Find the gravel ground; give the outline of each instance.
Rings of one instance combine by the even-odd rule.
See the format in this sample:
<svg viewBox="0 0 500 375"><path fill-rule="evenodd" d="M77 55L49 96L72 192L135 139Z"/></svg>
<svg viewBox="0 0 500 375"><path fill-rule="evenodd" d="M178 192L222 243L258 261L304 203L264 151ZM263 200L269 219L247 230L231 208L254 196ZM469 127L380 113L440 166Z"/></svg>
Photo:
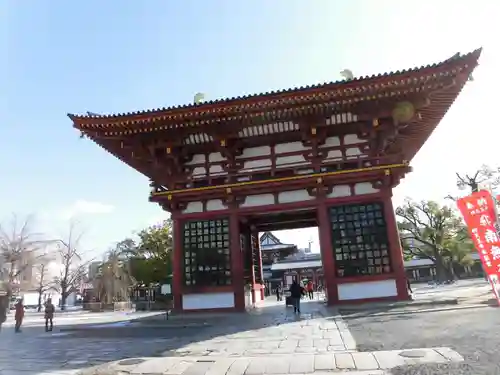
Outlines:
<svg viewBox="0 0 500 375"><path fill-rule="evenodd" d="M391 311L391 315L381 316L368 316L351 318L346 314L344 318L358 345L358 350L363 351L405 349L429 347L450 347L464 356L466 362L450 365L430 365L408 366L393 369L391 375L459 375L463 374L478 375L491 375L500 374L500 308L485 307L475 309L407 314Z"/></svg>

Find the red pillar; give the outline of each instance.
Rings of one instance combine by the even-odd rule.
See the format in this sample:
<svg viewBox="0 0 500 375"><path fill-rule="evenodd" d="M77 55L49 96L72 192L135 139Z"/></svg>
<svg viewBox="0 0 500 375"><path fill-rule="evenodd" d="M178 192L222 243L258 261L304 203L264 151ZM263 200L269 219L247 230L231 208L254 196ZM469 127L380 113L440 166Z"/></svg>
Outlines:
<svg viewBox="0 0 500 375"><path fill-rule="evenodd" d="M410 298L407 287L406 275L404 267L404 261L396 218L392 202L392 190L388 190L387 194L384 197L383 201L385 221L386 221L388 239L392 265L394 274L396 278L396 282L398 298L400 300L409 300Z"/></svg>
<svg viewBox="0 0 500 375"><path fill-rule="evenodd" d="M235 209L230 214L230 222L229 227L230 235L231 267L232 283L234 290L234 294L235 310L240 311L245 311L244 278L244 273L243 256L241 247L240 232L240 224L238 215Z"/></svg>
<svg viewBox="0 0 500 375"><path fill-rule="evenodd" d="M173 259L172 257L173 267L172 289L174 304L174 310L179 312L182 311L182 300L183 278L184 273L183 262L183 222L178 219L173 219Z"/></svg>
<svg viewBox="0 0 500 375"><path fill-rule="evenodd" d="M324 285L326 289L328 305L333 305L338 303L338 295L335 264L335 256L333 246L331 225L328 210L323 200L319 200L317 208L317 215L319 235L322 263L323 269Z"/></svg>

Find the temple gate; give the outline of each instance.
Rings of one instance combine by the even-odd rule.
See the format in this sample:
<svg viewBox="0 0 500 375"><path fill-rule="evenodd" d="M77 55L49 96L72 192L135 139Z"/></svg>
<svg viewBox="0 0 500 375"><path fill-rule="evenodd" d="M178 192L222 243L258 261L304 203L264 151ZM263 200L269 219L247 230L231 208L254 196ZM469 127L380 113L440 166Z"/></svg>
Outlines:
<svg viewBox="0 0 500 375"><path fill-rule="evenodd" d="M174 257L173 288L175 309L186 311L227 310L244 310L249 303L258 303L263 297L262 259L258 237L258 231L318 226L324 282L329 305L378 300L404 300L408 298L403 260L392 200L392 190L410 170L409 162L427 139L465 85L477 63L479 50L429 66L405 71L296 89L171 108L107 116L69 116L79 132L151 179L151 199L173 215Z"/></svg>

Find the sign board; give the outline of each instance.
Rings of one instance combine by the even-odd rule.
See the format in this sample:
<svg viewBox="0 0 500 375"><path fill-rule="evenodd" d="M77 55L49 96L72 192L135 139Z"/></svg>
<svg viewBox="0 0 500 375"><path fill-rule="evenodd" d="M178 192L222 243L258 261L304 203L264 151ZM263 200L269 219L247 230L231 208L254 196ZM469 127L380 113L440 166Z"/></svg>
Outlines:
<svg viewBox="0 0 500 375"><path fill-rule="evenodd" d="M478 250L483 267L492 286L493 292L500 306L500 237L498 232L496 203L490 192L485 190L481 190L466 197L459 199L457 203L459 209L462 214L476 248Z"/></svg>
<svg viewBox="0 0 500 375"><path fill-rule="evenodd" d="M171 285L169 284L163 284L161 285L161 289L160 291L162 295L168 295L172 294Z"/></svg>

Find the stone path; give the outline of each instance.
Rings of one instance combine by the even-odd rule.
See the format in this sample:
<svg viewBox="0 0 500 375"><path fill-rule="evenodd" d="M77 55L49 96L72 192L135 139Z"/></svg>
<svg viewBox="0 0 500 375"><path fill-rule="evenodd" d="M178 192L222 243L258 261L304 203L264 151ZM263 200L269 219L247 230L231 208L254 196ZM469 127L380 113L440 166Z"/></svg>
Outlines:
<svg viewBox="0 0 500 375"><path fill-rule="evenodd" d="M303 303L301 316L294 314L291 309L287 309L281 304L268 306L264 309L257 309L243 320L241 316L213 329L206 332L205 336L213 336L210 338L197 340L172 350L163 352L164 356L254 356L274 354L314 354L334 352L356 351L356 343L340 315L331 315L322 304L313 301L308 303Z"/></svg>
<svg viewBox="0 0 500 375"><path fill-rule="evenodd" d="M167 321L162 316L128 324L108 324L97 329L87 321L80 322L80 329L44 334L42 327L27 327L21 334L15 335L12 328L0 333L0 375L71 374L78 370L98 365L97 371L108 371L105 375L111 375L120 361L134 359L127 366L134 362L134 375L150 364L150 357L155 357L152 363L162 367L168 374L177 375L252 375L320 372L337 370L360 371L371 371L364 374L381 374L386 368L410 361L461 361L461 356L444 348L439 350L423 349L420 354L410 353L405 357L400 356L398 351L363 353L356 351L356 343L345 322L335 310L328 309L321 303L315 301L303 303L301 316L297 315L280 303L266 302L266 306L246 314L228 314L208 317L187 328L183 328L183 319ZM150 369L147 373L159 373Z"/></svg>
<svg viewBox="0 0 500 375"><path fill-rule="evenodd" d="M225 357L209 358L205 357L167 358L143 358L131 359L110 363L82 371L80 375L103 375L128 373L133 374L198 375L258 375L305 374L322 373L335 371L335 374L367 374L387 374L386 370L399 366L426 363L447 363L464 360L457 353L447 348L437 348L435 349L419 349L408 351L353 352L317 354L291 355L285 356L281 355L255 358L243 357Z"/></svg>

